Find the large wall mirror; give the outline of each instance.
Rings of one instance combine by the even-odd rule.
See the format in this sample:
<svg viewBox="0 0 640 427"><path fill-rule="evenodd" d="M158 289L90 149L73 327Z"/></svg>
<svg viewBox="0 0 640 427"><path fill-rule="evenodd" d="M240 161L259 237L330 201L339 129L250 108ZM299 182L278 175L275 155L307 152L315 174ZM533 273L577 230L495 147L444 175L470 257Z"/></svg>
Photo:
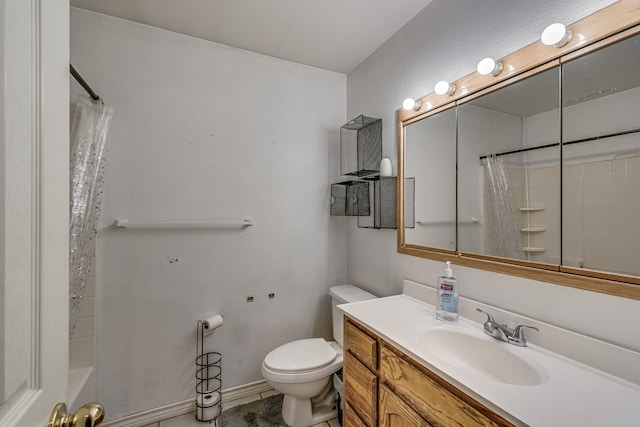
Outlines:
<svg viewBox="0 0 640 427"><path fill-rule="evenodd" d="M569 27L574 35L572 42L560 49L537 42L502 59L507 75L496 77L471 74L455 82L460 92L453 97L430 94L421 99L422 109L410 112L399 110L399 173L402 178L415 177L415 212L404 212L405 206L399 202L399 218L415 215L415 228L398 227L398 252L439 260L450 259L459 264L617 295L640 299L640 72L640 13L628 1L621 1Z"/></svg>

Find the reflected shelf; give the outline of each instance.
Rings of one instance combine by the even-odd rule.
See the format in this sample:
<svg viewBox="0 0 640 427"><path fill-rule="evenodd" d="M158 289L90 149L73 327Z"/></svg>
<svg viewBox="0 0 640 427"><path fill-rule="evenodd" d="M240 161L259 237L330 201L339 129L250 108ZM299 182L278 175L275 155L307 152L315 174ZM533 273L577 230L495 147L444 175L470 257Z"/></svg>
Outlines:
<svg viewBox="0 0 640 427"><path fill-rule="evenodd" d="M523 251L526 252L530 253L535 252L545 252L546 250L545 248L535 247L523 247Z"/></svg>

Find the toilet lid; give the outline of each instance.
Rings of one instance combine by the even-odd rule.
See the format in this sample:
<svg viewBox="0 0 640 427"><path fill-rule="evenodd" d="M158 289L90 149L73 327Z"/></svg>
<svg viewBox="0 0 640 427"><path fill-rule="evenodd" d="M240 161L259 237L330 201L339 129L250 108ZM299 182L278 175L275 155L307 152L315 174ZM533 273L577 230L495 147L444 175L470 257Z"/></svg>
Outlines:
<svg viewBox="0 0 640 427"><path fill-rule="evenodd" d="M271 351L265 358L264 362L267 368L277 371L284 372L296 372L312 370L322 367L332 362L337 355L336 350L325 340L321 338L311 338L289 342Z"/></svg>

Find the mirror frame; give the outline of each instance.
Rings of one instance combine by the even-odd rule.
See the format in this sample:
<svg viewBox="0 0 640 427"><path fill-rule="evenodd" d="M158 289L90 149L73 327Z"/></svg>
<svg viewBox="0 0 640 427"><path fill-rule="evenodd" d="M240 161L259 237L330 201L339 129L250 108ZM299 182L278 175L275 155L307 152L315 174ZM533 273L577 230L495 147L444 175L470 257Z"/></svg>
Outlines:
<svg viewBox="0 0 640 427"><path fill-rule="evenodd" d="M404 208L405 154L405 126L447 109L456 107L478 97L551 68L585 55L621 40L640 34L640 8L637 0L620 0L568 26L574 35L569 43L561 48L543 45L539 40L501 59L504 66L502 73L498 77L480 75L474 72L452 83L458 88L454 96L429 94L419 99L421 106L417 111L397 110L398 171L397 206L397 253L440 261L451 261L456 264L580 289L640 300L640 277L630 276L564 266L551 266L525 261L409 244L405 240Z"/></svg>

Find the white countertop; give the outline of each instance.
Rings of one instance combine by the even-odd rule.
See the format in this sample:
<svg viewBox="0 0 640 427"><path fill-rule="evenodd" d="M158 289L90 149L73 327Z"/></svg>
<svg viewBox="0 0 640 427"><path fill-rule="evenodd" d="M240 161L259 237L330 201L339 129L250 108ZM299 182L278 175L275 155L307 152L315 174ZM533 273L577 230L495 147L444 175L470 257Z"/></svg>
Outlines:
<svg viewBox="0 0 640 427"><path fill-rule="evenodd" d="M640 386L551 352L540 347L530 344L526 347L520 347L499 341L483 333L482 325L461 317L457 323L440 322L436 320L434 307L405 294L366 301L339 305L345 313L434 372L515 424L535 427L568 426L621 427L640 426ZM534 385L520 385L508 384L491 378L481 372L459 365L453 360L444 360L418 338L426 332L433 329L454 328L458 331L496 344L526 361L541 373L542 383Z"/></svg>

